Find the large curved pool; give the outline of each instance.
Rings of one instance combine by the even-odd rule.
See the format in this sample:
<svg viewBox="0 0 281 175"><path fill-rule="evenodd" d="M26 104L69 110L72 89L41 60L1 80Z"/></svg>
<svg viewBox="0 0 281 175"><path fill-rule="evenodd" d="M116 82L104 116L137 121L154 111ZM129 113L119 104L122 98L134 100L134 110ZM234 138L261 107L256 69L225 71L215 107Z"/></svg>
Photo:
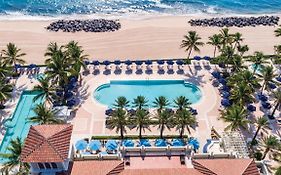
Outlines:
<svg viewBox="0 0 281 175"><path fill-rule="evenodd" d="M125 81L119 80L113 80L108 84L104 84L100 86L95 90L93 95L95 100L104 105L111 107L117 97L121 96L125 96L131 103L135 97L139 95L145 96L149 102L149 106L152 107L153 102L155 98L160 96L164 96L169 99L170 103L170 107L174 107L173 100L177 97L181 95L187 97L192 104L197 103L201 99L202 95L201 91L196 85L189 83L183 81L185 80L129 80Z"/></svg>

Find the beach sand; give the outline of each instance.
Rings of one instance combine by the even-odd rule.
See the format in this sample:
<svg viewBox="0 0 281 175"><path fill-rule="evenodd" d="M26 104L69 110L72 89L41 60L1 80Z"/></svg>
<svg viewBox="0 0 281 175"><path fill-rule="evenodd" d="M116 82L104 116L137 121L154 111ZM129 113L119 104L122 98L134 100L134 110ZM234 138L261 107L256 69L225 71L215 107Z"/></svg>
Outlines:
<svg viewBox="0 0 281 175"><path fill-rule="evenodd" d="M13 42L27 54L24 59L29 63L43 64L45 59L44 54L48 43L55 41L61 44L64 44L72 40L78 41L83 47L86 54L90 55L90 60L97 59L103 60L108 59L137 59L176 58L184 58L187 54L179 47L184 34L191 30L197 31L202 38L202 41L207 42L209 36L218 32L221 29L217 27L191 27L188 23L189 17L177 16L171 16L167 17L156 17L141 19L120 19L122 27L119 31L108 33L88 33L84 32L74 33L52 32L46 31L45 28L51 21L32 21L28 20L16 21L0 21L0 48L3 49L8 42ZM274 30L278 27L262 26L254 27L238 28L234 27L230 28L231 32L241 32L245 38L244 43L249 45L250 48L249 55L255 51L262 51L266 54L274 54L273 46L281 42L281 38L274 37ZM206 45L201 48L201 53L195 55L213 55L213 46Z"/></svg>

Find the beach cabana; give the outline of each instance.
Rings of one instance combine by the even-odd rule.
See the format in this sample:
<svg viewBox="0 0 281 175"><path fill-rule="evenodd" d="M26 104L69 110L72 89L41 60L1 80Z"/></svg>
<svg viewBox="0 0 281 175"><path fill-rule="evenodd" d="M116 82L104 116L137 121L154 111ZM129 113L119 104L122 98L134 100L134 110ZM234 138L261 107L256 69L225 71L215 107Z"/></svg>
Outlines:
<svg viewBox="0 0 281 175"><path fill-rule="evenodd" d="M139 146L151 147L151 144L148 139L140 139L139 144Z"/></svg>
<svg viewBox="0 0 281 175"><path fill-rule="evenodd" d="M185 146L183 139L173 139L171 145L174 146Z"/></svg>
<svg viewBox="0 0 281 175"><path fill-rule="evenodd" d="M231 106L231 104L229 100L229 99L224 98L223 100L222 98L221 104L222 106L227 107Z"/></svg>
<svg viewBox="0 0 281 175"><path fill-rule="evenodd" d="M201 57L199 56L194 56L194 58L193 59L197 61L200 61L201 59Z"/></svg>
<svg viewBox="0 0 281 175"><path fill-rule="evenodd" d="M93 151L97 151L100 150L102 144L101 143L99 140L92 140L89 144L89 149Z"/></svg>
<svg viewBox="0 0 281 175"><path fill-rule="evenodd" d="M252 112L256 111L256 107L251 104L247 105L247 110L251 112Z"/></svg>
<svg viewBox="0 0 281 175"><path fill-rule="evenodd" d="M156 139L155 142L155 146L158 147L163 147L167 146L167 143L165 139Z"/></svg>
<svg viewBox="0 0 281 175"><path fill-rule="evenodd" d="M75 144L75 146L76 150L81 151L86 149L88 144L85 140L78 140Z"/></svg>
<svg viewBox="0 0 281 175"><path fill-rule="evenodd" d="M199 143L199 141L195 138L191 137L188 141L188 144L193 147L194 151L198 150L200 146Z"/></svg>
<svg viewBox="0 0 281 175"><path fill-rule="evenodd" d="M107 151L113 151L117 150L118 146L117 142L114 140L108 140L106 143L105 148L106 146Z"/></svg>
<svg viewBox="0 0 281 175"><path fill-rule="evenodd" d="M128 147L134 147L134 142L132 140L128 139L126 141L125 139L122 143L123 146Z"/></svg>

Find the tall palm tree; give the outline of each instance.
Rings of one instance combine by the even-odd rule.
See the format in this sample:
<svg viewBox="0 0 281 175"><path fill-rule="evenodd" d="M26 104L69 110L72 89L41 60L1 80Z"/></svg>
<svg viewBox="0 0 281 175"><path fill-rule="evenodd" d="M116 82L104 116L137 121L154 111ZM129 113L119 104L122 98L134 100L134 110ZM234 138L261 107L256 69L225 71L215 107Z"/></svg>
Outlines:
<svg viewBox="0 0 281 175"><path fill-rule="evenodd" d="M233 60L235 52L233 48L230 46L224 46L221 50L221 54L220 56L223 64L228 66L228 64L233 64Z"/></svg>
<svg viewBox="0 0 281 175"><path fill-rule="evenodd" d="M277 109L279 109L280 111L281 105L281 91L279 88L277 91L273 92L273 94L274 102L275 106L272 112L271 117L273 117Z"/></svg>
<svg viewBox="0 0 281 175"><path fill-rule="evenodd" d="M247 112L244 107L236 104L233 105L221 112L221 117L219 118L223 119L223 121L230 123L225 129L225 130L229 130L233 131L240 130L240 128L246 129L247 131L247 126L250 121L247 118Z"/></svg>
<svg viewBox="0 0 281 175"><path fill-rule="evenodd" d="M182 110L189 107L189 105L190 105L192 104L188 101L190 100L184 96L181 96L177 97L174 101L174 102L176 105L178 109L178 110Z"/></svg>
<svg viewBox="0 0 281 175"><path fill-rule="evenodd" d="M111 129L116 129L117 134L119 131L120 133L121 138L123 141L124 137L124 133L126 133L126 126L129 122L128 117L126 113L126 111L121 108L117 108L117 109L113 111L112 116L107 120L107 124L110 130Z"/></svg>
<svg viewBox="0 0 281 175"><path fill-rule="evenodd" d="M163 133L166 127L169 131L172 126L172 118L173 114L168 110L167 109L165 110L159 110L157 111L157 115L153 118L157 121L158 129L160 129L160 138L163 138Z"/></svg>
<svg viewBox="0 0 281 175"><path fill-rule="evenodd" d="M35 86L34 86L33 90L36 91L38 91L38 94L35 96L33 100L34 102L38 100L39 99L45 99L45 100L48 104L52 104L53 102L53 98L55 91L55 89L53 85L49 80L50 79L44 78L42 78L42 77L38 79L39 84Z"/></svg>
<svg viewBox="0 0 281 175"><path fill-rule="evenodd" d="M243 71L238 72L235 74L227 78L227 85L231 87L231 89L236 88L238 81L241 84L246 84L250 89L252 93L255 92L255 89L260 87L260 85L258 81L258 79L256 79L251 71L247 70L243 70Z"/></svg>
<svg viewBox="0 0 281 175"><path fill-rule="evenodd" d="M138 109L135 114L135 116L132 120L132 123L137 126L137 130L139 130L139 139L143 138L142 137L142 130L144 133L146 128L147 129L149 130L150 119L149 112L143 109Z"/></svg>
<svg viewBox="0 0 281 175"><path fill-rule="evenodd" d="M4 62L0 61L0 78L7 78L5 77L10 76L14 73L12 73L12 68L6 64Z"/></svg>
<svg viewBox="0 0 281 175"><path fill-rule="evenodd" d="M197 123L196 119L189 110L185 109L183 109L175 114L174 119L174 123L176 127L177 131L178 129L180 133L180 138L182 138L184 134L185 129L187 129L187 130L190 135L190 127L195 127L195 126Z"/></svg>
<svg viewBox="0 0 281 175"><path fill-rule="evenodd" d="M35 116L29 118L29 122L39 124L59 124L64 122L56 117L58 111L54 110L50 108L48 108L42 103L41 103L37 105L33 110L35 114Z"/></svg>
<svg viewBox="0 0 281 175"><path fill-rule="evenodd" d="M189 30L188 35L184 35L184 39L183 39L181 44L180 46L181 48L185 48L185 51L188 52L188 56L187 59L189 59L192 51L200 52L199 46L203 46L205 44L199 40L201 40L201 36L200 38L196 31L190 31Z"/></svg>
<svg viewBox="0 0 281 175"><path fill-rule="evenodd" d="M214 46L214 58L216 57L216 53L217 49L220 49L220 45L222 44L222 40L221 35L217 34L215 34L209 37L209 42L206 43L213 46Z"/></svg>
<svg viewBox="0 0 281 175"><path fill-rule="evenodd" d="M5 108L4 104L8 99L12 97L13 85L12 85L8 83L2 78L0 78L0 109L1 109Z"/></svg>
<svg viewBox="0 0 281 175"><path fill-rule="evenodd" d="M153 101L154 107L158 108L159 111L161 111L170 104L168 99L167 98L163 96L158 96L160 97L156 97L154 103Z"/></svg>
<svg viewBox="0 0 281 175"><path fill-rule="evenodd" d="M262 160L265 159L265 158L269 151L276 149L280 147L280 142L276 136L273 136L271 135L263 139L263 145L265 148L264 154L263 155Z"/></svg>
<svg viewBox="0 0 281 175"><path fill-rule="evenodd" d="M143 109L143 108L148 106L148 100L143 96L140 95L138 96L134 99L133 100L133 107L135 107L139 109L139 110Z"/></svg>
<svg viewBox="0 0 281 175"><path fill-rule="evenodd" d="M244 83L239 83L231 90L231 94L230 98L234 103L239 104L243 106L246 104L251 103L254 101L253 92L251 88L250 88L248 84Z"/></svg>
<svg viewBox="0 0 281 175"><path fill-rule="evenodd" d="M28 174L29 170L29 165L28 163L24 163L20 161L20 156L22 151L23 145L23 143L19 137L18 137L15 139L10 141L10 144L7 149L8 151L8 153L0 153L0 157L5 159L5 161L0 171L5 175L9 175L13 170L18 169L17 172L17 174Z"/></svg>
<svg viewBox="0 0 281 175"><path fill-rule="evenodd" d="M257 127L257 129L252 140L252 143L254 143L254 141L255 141L258 134L260 130L264 128L268 128L269 123L267 118L263 116L264 117L258 117L255 123L256 123Z"/></svg>
<svg viewBox="0 0 281 175"><path fill-rule="evenodd" d="M243 41L242 34L238 32L237 31L234 35L233 33L233 37L232 35L234 44L234 49L238 46L239 46L242 41Z"/></svg>
<svg viewBox="0 0 281 175"><path fill-rule="evenodd" d="M123 109L127 107L129 107L129 103L130 103L127 99L126 97L122 96L118 97L116 98L118 99L116 99L114 104L112 105L117 108Z"/></svg>
<svg viewBox="0 0 281 175"><path fill-rule="evenodd" d="M261 87L262 93L266 88L267 90L267 88L270 82L271 83L275 81L273 80L277 75L275 74L273 66L265 66L261 71L261 75L258 76L262 77L259 79L264 82L263 83Z"/></svg>
<svg viewBox="0 0 281 175"><path fill-rule="evenodd" d="M247 60L250 61L255 65L254 70L253 74L254 73L255 75L257 68L258 70L258 67L262 66L267 63L269 63L267 60L267 59L262 52L256 52L255 51L254 56L251 57Z"/></svg>
<svg viewBox="0 0 281 175"><path fill-rule="evenodd" d="M248 45L238 45L237 48L238 53L239 52L241 57L243 57L244 53L248 52L249 50L249 49Z"/></svg>
<svg viewBox="0 0 281 175"><path fill-rule="evenodd" d="M281 35L281 26L280 26L273 32L275 32L275 36L278 37L280 37Z"/></svg>
<svg viewBox="0 0 281 175"><path fill-rule="evenodd" d="M53 57L55 53L63 51L62 50L62 46L59 46L56 42L52 42L48 44L47 50L45 54L44 55L45 57L49 57L50 58L46 59L45 63L48 64L51 60L52 59L49 59Z"/></svg>
<svg viewBox="0 0 281 175"><path fill-rule="evenodd" d="M220 34L218 35L220 35L222 39L222 44L224 48L226 46L233 43L233 38L231 34L230 35L229 30L228 28L224 28L220 30Z"/></svg>
<svg viewBox="0 0 281 175"><path fill-rule="evenodd" d="M17 48L17 46L16 45L12 43L8 43L7 45L7 49L6 50L2 50L3 54L4 63L10 65L15 66L15 64L23 64L26 62L20 58L26 55L25 53L21 53L21 49Z"/></svg>

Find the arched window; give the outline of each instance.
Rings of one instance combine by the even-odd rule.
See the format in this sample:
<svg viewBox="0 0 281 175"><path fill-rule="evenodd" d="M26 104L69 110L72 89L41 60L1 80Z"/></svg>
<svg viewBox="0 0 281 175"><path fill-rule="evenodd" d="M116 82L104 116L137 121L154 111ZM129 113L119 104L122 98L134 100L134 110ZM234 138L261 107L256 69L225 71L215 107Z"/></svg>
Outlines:
<svg viewBox="0 0 281 175"><path fill-rule="evenodd" d="M51 169L51 165L49 163L45 163L46 170L47 169Z"/></svg>
<svg viewBox="0 0 281 175"><path fill-rule="evenodd" d="M42 163L38 163L39 170L40 169L45 169L44 165Z"/></svg>
<svg viewBox="0 0 281 175"><path fill-rule="evenodd" d="M56 163L51 163L51 165L53 169L57 169L58 168Z"/></svg>

